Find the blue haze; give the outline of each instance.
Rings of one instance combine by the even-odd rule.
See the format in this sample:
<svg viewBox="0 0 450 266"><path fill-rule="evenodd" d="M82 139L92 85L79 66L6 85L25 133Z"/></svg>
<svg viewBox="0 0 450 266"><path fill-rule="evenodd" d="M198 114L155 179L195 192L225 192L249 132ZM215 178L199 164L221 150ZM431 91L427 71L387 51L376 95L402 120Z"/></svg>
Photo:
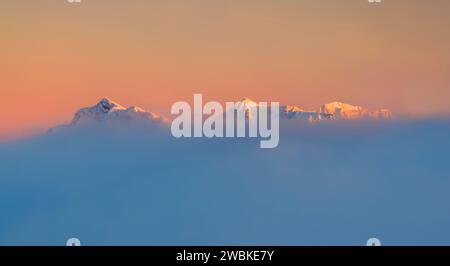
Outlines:
<svg viewBox="0 0 450 266"><path fill-rule="evenodd" d="M371 237L379 237L384 245L450 245L450 121L445 119L339 123L307 125L287 122L282 123L279 148L262 150L257 139L173 139L167 128L140 128L128 127L118 131L102 128L60 131L0 145L0 245L63 245L69 237L77 237L86 245L362 245Z"/></svg>

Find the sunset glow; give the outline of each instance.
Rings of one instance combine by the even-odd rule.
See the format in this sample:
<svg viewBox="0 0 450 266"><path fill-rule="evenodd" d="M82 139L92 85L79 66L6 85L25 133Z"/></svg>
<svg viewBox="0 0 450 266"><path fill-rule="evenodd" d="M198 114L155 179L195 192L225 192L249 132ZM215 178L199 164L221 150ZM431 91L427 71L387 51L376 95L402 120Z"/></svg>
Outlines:
<svg viewBox="0 0 450 266"><path fill-rule="evenodd" d="M135 105L163 115L169 114L171 105L177 101L190 99L194 93L202 93L206 98L223 101L232 101L247 97L257 101L274 101L313 110L328 102L339 101L371 108L389 108L393 113L415 117L450 115L450 15L450 1L436 0L433 5L424 0L403 0L387 1L375 7L362 0L308 0L302 1L280 0L211 1L207 0L151 1L141 0L83 1L79 4L69 4L65 1L45 0L39 1L5 0L0 2L0 105L5 111L1 112L0 139L8 139L70 121L76 109L93 104L103 97L109 97L129 106Z"/></svg>

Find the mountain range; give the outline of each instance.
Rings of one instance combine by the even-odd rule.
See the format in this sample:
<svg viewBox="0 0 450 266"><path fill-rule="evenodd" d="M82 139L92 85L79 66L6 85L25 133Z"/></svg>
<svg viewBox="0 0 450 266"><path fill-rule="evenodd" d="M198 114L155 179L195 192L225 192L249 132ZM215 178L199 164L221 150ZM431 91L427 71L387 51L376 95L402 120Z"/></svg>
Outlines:
<svg viewBox="0 0 450 266"><path fill-rule="evenodd" d="M63 127L75 127L85 125L102 123L107 124L140 123L160 123L164 124L169 123L170 120L161 115L147 111L139 107L134 106L130 107L125 107L118 103L107 98L103 98L96 104L92 106L79 109L75 114L70 124ZM300 121L305 121L310 123L322 121L341 120L376 119L388 119L392 117L392 113L387 109L380 109L372 111L362 107L339 102L333 102L322 105L318 110L306 110L297 106L289 105L280 105L280 117L286 119L296 119ZM242 98L236 105L238 110L243 108L247 110L259 104L247 98Z"/></svg>

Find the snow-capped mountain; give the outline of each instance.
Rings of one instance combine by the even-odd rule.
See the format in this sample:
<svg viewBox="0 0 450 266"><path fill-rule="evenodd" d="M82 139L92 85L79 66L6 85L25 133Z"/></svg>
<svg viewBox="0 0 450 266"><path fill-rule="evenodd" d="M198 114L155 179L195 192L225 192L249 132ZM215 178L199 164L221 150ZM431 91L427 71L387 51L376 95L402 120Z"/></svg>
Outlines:
<svg viewBox="0 0 450 266"><path fill-rule="evenodd" d="M312 122L332 120L352 120L368 118L374 118L387 119L392 117L392 113L387 109L379 109L374 111L370 111L360 106L356 106L340 102L331 102L323 105L317 110L306 110L297 106L287 105L280 106L280 117L288 119L297 119ZM258 106L259 104L247 98L245 98L237 103L238 110L244 108L247 110ZM250 119L248 110L246 113L246 117Z"/></svg>
<svg viewBox="0 0 450 266"><path fill-rule="evenodd" d="M125 107L118 103L107 98L103 98L96 104L92 106L79 109L75 114L70 124L66 125L58 126L49 130L52 131L62 128L79 127L85 125L97 125L101 124L110 125L120 125L133 123L146 125L151 124L164 124L169 123L168 119L162 116L134 106L130 107ZM280 118L294 120L310 122L310 123L322 121L339 120L350 120L370 118L383 119L392 118L392 113L387 109L379 109L374 111L370 111L360 106L355 106L339 102L332 102L321 106L317 111L304 109L296 106L288 105L284 105L280 106ZM235 109L240 110L245 109L245 114L247 119L252 119L252 113L248 110L258 107L258 103L247 98L243 98L235 104Z"/></svg>
<svg viewBox="0 0 450 266"><path fill-rule="evenodd" d="M391 118L392 116L391 112L387 109L379 109L374 111L370 111L360 106L356 106L340 102L330 102L332 103L324 104L319 110L319 112L333 115L337 119L345 119L349 120L365 118L369 117L378 118Z"/></svg>
<svg viewBox="0 0 450 266"><path fill-rule="evenodd" d="M96 104L92 106L79 109L75 114L71 122L71 123L54 127L49 129L48 132L53 132L77 128L83 128L91 125L95 126L99 125L116 126L120 127L123 125L128 125L132 124L137 125L151 125L164 124L168 123L168 120L162 116L145 110L141 108L133 106L127 108L107 98L103 98Z"/></svg>
<svg viewBox="0 0 450 266"><path fill-rule="evenodd" d="M255 102L250 99L246 98L244 98L237 102L236 101L235 107L237 111L245 110L245 117L249 119L253 118L252 117L252 112L250 112L250 110L258 107L258 103ZM231 110L227 110L228 112Z"/></svg>
<svg viewBox="0 0 450 266"><path fill-rule="evenodd" d="M238 110L242 109L243 108L254 108L258 106L258 104L250 99L246 98L244 98L237 102Z"/></svg>
<svg viewBox="0 0 450 266"><path fill-rule="evenodd" d="M356 106L340 102L332 102L322 105L319 110L319 111L323 113L331 114L332 115L336 118L347 119L357 119L362 117L366 115L366 110L360 106Z"/></svg>
<svg viewBox="0 0 450 266"><path fill-rule="evenodd" d="M325 120L329 120L333 118L333 115L331 114L315 111L308 111L296 106L293 106L288 105L280 107L280 114L284 117L288 119L298 119L305 120L311 122Z"/></svg>
<svg viewBox="0 0 450 266"><path fill-rule="evenodd" d="M114 123L118 122L122 123L127 122L163 122L164 118L161 116L154 113L145 111L141 108L134 106L127 108L107 98L104 98L95 105L90 107L83 108L77 111L70 125L78 125L94 123Z"/></svg>

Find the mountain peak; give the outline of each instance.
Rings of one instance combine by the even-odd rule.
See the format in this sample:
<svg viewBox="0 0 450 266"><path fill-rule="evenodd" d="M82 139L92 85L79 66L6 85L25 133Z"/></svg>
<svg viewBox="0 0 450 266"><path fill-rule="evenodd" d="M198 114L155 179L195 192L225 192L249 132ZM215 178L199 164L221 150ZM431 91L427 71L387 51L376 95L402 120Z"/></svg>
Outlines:
<svg viewBox="0 0 450 266"><path fill-rule="evenodd" d="M345 103L338 101L334 101L323 105L316 111L306 111L296 106L292 106L288 105L283 107L282 112L287 118L298 118L312 122L323 120L334 120L338 119L351 120L366 118L377 118L384 119L392 117L392 113L387 109L380 109L373 111L369 111L369 110L357 105L353 105Z"/></svg>
<svg viewBox="0 0 450 266"><path fill-rule="evenodd" d="M324 105L320 108L320 112L332 115L336 118L349 119L357 119L370 117L373 118L391 118L392 114L389 110L384 108L373 111L369 111L369 110L360 106L353 105L341 102L335 101Z"/></svg>
<svg viewBox="0 0 450 266"><path fill-rule="evenodd" d="M105 113L109 112L112 110L122 110L126 109L126 108L119 104L105 97L105 98L102 99L94 106Z"/></svg>
<svg viewBox="0 0 450 266"><path fill-rule="evenodd" d="M136 122L141 121L145 121L147 122L156 120L161 121L165 120L161 116L147 111L139 107L134 106L127 108L116 102L109 99L105 97L96 104L92 106L83 108L77 111L72 121L71 125L99 123L129 122L132 121Z"/></svg>
<svg viewBox="0 0 450 266"><path fill-rule="evenodd" d="M249 101L254 102L252 100L246 97L243 97L243 99L242 97L240 101L245 102L245 101Z"/></svg>
<svg viewBox="0 0 450 266"><path fill-rule="evenodd" d="M289 113L300 112L304 112L305 110L297 106L289 105L287 105L282 107L284 111L284 112Z"/></svg>
<svg viewBox="0 0 450 266"><path fill-rule="evenodd" d="M258 105L257 103L252 100L248 98L243 98L238 102L241 104L249 106L250 104L250 106L254 106Z"/></svg>
<svg viewBox="0 0 450 266"><path fill-rule="evenodd" d="M310 122L314 122L324 120L329 120L333 118L333 116L332 115L323 113L319 111L305 110L297 106L289 105L285 105L287 106L281 106L280 109L280 113L285 117L289 119L295 119L293 118L299 119Z"/></svg>
<svg viewBox="0 0 450 266"><path fill-rule="evenodd" d="M235 106L236 110L241 111L243 110L245 112L245 116L247 119L252 118L251 110L258 107L258 103L255 102L248 98L242 98L242 99L236 102L235 101ZM234 108L232 108L233 113L234 112ZM231 111L227 109L227 112Z"/></svg>
<svg viewBox="0 0 450 266"><path fill-rule="evenodd" d="M341 102L337 101L335 101L323 105L322 107L322 111L325 113L335 113L339 110L338 109L342 111L359 111L363 109L361 106L357 106Z"/></svg>

